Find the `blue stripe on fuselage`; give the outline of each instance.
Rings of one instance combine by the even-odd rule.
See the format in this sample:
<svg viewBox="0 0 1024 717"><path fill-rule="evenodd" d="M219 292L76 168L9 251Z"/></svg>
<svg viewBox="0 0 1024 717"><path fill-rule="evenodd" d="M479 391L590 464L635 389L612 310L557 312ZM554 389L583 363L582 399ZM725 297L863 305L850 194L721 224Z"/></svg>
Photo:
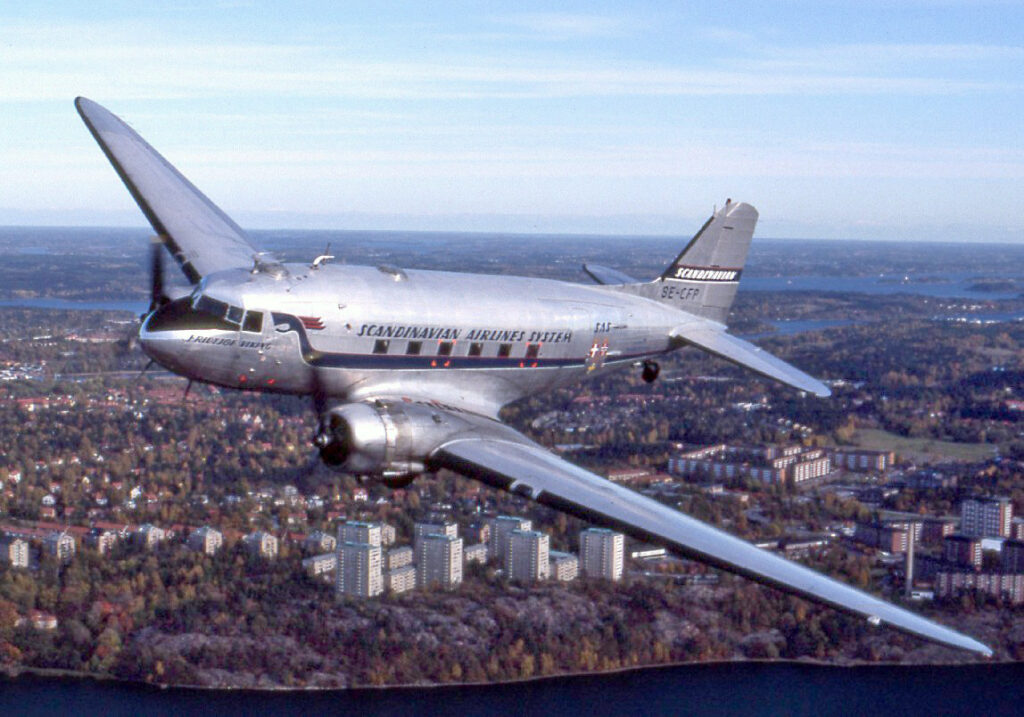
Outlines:
<svg viewBox="0 0 1024 717"><path fill-rule="evenodd" d="M321 368L421 370L436 368L473 369L549 368L582 367L586 364L586 357L543 358L474 356L338 353L325 352L312 347L305 329L300 320L292 315L272 313L275 328L286 324L287 330L275 329L282 334L293 332L298 334L303 360L312 367ZM610 364L642 358L650 354L636 354L605 359L604 364Z"/></svg>

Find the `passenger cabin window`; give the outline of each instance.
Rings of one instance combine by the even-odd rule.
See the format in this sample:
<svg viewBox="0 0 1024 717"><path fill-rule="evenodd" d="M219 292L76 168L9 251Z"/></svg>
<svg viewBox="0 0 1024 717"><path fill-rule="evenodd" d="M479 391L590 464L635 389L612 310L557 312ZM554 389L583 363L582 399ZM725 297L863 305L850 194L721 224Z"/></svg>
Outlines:
<svg viewBox="0 0 1024 717"><path fill-rule="evenodd" d="M507 343L499 344L498 353L498 357L505 358L509 357L511 354L512 344Z"/></svg>
<svg viewBox="0 0 1024 717"><path fill-rule="evenodd" d="M441 341L438 345L438 349L437 354L440 356L450 356L452 353L454 342L448 341Z"/></svg>
<svg viewBox="0 0 1024 717"><path fill-rule="evenodd" d="M373 354L387 354L389 346L389 340L378 339L375 342L373 349Z"/></svg>
<svg viewBox="0 0 1024 717"><path fill-rule="evenodd" d="M245 319L243 323L243 331L254 333L262 333L262 312L252 311L248 311L245 316Z"/></svg>
<svg viewBox="0 0 1024 717"><path fill-rule="evenodd" d="M535 359L539 356L540 344L528 344L526 350L526 359Z"/></svg>
<svg viewBox="0 0 1024 717"><path fill-rule="evenodd" d="M406 355L418 355L421 353L422 345L422 341L410 341L407 346Z"/></svg>
<svg viewBox="0 0 1024 717"><path fill-rule="evenodd" d="M483 344L479 342L474 342L470 344L468 355L471 356L481 356L483 349Z"/></svg>

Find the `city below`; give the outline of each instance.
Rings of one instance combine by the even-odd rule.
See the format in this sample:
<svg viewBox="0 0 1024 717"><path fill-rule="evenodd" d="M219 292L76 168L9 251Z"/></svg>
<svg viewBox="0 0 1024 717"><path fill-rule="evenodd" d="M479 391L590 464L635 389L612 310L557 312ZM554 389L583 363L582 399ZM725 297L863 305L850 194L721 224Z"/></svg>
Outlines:
<svg viewBox="0 0 1024 717"><path fill-rule="evenodd" d="M165 684L231 687L332 687L487 682L709 660L800 659L835 664L968 664L979 659L789 596L447 472L425 475L397 489L330 471L317 462L310 440L315 428L308 402L193 386L160 370L149 370L131 337L137 326L131 314L96 304L146 302L138 268L147 262L143 243L97 230L68 243L58 229L0 231L0 426L0 671L56 670ZM858 290L745 291L743 284L729 324L829 384L834 397L823 401L763 381L686 349L670 356L652 385L631 368L510 405L502 418L568 460L731 533L956 629L992 646L998 661L1024 658L1024 519L1024 397L1021 393L1024 300L993 267L1014 266L1012 248L979 246L973 259L944 244L909 257L900 245L811 246L755 242L750 264L751 282L792 270L796 282L831 274L861 282ZM425 256L414 241L355 235L343 237L354 260L487 271L495 261L523 272L572 279L584 243L494 242L479 236L428 237L464 251ZM269 238L302 257L323 250L324 234ZM635 240L602 238L594 257L612 266ZM883 284L858 272L866 257L901 280ZM88 259L73 251L90 242L101 249ZM651 268L635 264L622 269L645 276ZM91 271L68 271L86 261Z"/></svg>

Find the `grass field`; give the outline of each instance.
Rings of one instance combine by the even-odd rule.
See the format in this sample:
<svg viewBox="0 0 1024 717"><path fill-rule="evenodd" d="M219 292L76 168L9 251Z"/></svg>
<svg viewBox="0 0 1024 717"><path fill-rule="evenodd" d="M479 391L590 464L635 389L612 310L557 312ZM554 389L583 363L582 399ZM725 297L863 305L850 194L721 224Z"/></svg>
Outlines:
<svg viewBox="0 0 1024 717"><path fill-rule="evenodd" d="M907 438L878 429L862 429L855 432L852 442L857 446L871 450L894 451L898 456L917 462L948 460L971 462L984 460L991 457L996 450L992 444L974 443L953 443L924 438Z"/></svg>

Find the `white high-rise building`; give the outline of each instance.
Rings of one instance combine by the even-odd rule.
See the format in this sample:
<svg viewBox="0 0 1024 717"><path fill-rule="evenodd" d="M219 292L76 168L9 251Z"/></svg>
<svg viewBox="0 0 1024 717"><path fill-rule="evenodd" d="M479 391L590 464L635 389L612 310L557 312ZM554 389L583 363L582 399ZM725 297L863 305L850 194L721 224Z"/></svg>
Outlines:
<svg viewBox="0 0 1024 717"><path fill-rule="evenodd" d="M340 542L337 551L336 578L336 594L360 597L373 597L381 594L384 588L381 546L366 543Z"/></svg>
<svg viewBox="0 0 1024 717"><path fill-rule="evenodd" d="M577 556L569 553L553 551L549 551L550 569L550 577L555 580L568 582L576 579L578 575L579 563Z"/></svg>
<svg viewBox="0 0 1024 717"><path fill-rule="evenodd" d="M428 535L442 535L455 538L459 536L457 523L448 520L441 522L418 522L414 524L414 548L418 554L418 546L422 538Z"/></svg>
<svg viewBox="0 0 1024 717"><path fill-rule="evenodd" d="M504 561L508 539L511 532L515 530L529 531L533 528L530 520L514 516L499 516L495 518L491 518L486 521L490 528L490 532L488 546L489 558Z"/></svg>
<svg viewBox="0 0 1024 717"><path fill-rule="evenodd" d="M398 594L409 591L414 589L416 584L416 570L413 565L409 564L387 571L386 576L386 581L388 589L391 593Z"/></svg>
<svg viewBox="0 0 1024 717"><path fill-rule="evenodd" d="M274 535L261 531L257 531L246 536L243 540L250 551L259 556L266 558L276 558L279 551L279 541Z"/></svg>
<svg viewBox="0 0 1024 717"><path fill-rule="evenodd" d="M599 528L590 528L580 532L580 556L579 561L581 574L588 577L597 577L615 581L620 580L623 574L624 546L624 535L607 529Z"/></svg>
<svg viewBox="0 0 1024 717"><path fill-rule="evenodd" d="M359 543L380 546L382 545L382 529L380 523L372 523L356 521L348 521L339 525L337 542L339 545L344 542Z"/></svg>
<svg viewBox="0 0 1024 717"><path fill-rule="evenodd" d="M528 582L545 580L550 576L549 536L538 531L526 530L515 530L509 533L504 560L506 575L509 580Z"/></svg>
<svg viewBox="0 0 1024 717"><path fill-rule="evenodd" d="M1013 514L1012 504L1009 499L1005 498L978 498L964 500L961 506L961 534L976 537L1010 537Z"/></svg>
<svg viewBox="0 0 1024 717"><path fill-rule="evenodd" d="M54 557L63 563L69 562L75 554L76 550L76 546L74 538L66 532L58 532L54 531L43 538L43 549L45 553Z"/></svg>
<svg viewBox="0 0 1024 717"><path fill-rule="evenodd" d="M413 549L409 546L400 546L386 551L385 558L385 566L386 570L393 570L413 564L415 555Z"/></svg>
<svg viewBox="0 0 1024 717"><path fill-rule="evenodd" d="M442 534L429 534L421 537L417 543L416 558L416 583L418 588L440 587L441 589L450 590L456 587L463 580L463 542L461 538Z"/></svg>
<svg viewBox="0 0 1024 717"><path fill-rule="evenodd" d="M0 561L9 563L10 567L28 568L30 563L29 544L25 540L18 538L0 539Z"/></svg>
<svg viewBox="0 0 1024 717"><path fill-rule="evenodd" d="M223 534L219 531L209 526L204 526L189 534L188 543L192 549L207 555L214 555L223 545Z"/></svg>

